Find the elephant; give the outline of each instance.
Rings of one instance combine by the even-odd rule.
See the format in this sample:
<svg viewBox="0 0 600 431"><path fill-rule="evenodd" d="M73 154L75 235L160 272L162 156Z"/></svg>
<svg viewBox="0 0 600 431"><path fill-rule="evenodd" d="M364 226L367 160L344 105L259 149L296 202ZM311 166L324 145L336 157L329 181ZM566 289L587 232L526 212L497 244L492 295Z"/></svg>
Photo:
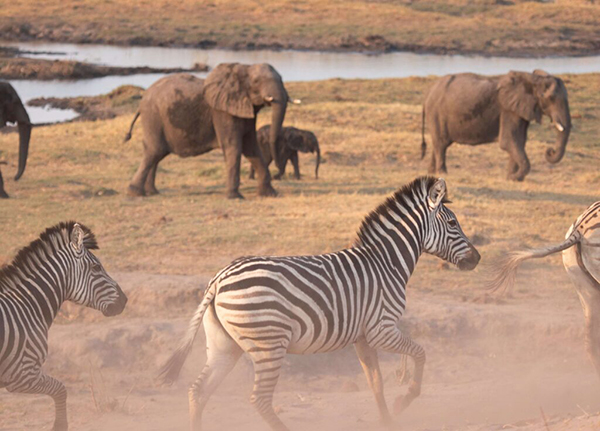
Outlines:
<svg viewBox="0 0 600 431"><path fill-rule="evenodd" d="M320 150L318 141L315 135L310 131L298 129L294 127L283 127L276 141L276 152L281 162L277 165L283 167L273 178L277 180L281 179L284 174L288 160L291 160L294 170L294 177L299 180L301 176L299 170L298 151L306 153L312 153L316 152L317 156L315 170L315 178L318 178L318 171L320 163ZM257 134L257 138L267 169L272 160L270 148L270 132L271 126L265 125L258 130ZM253 179L255 172L251 166L249 179Z"/></svg>
<svg viewBox="0 0 600 431"><path fill-rule="evenodd" d="M19 180L25 171L28 155L32 126L30 119L20 98L15 90L10 83L4 81L0 81L0 128L5 126L8 122L17 123L19 134L19 157L17 174L14 176L15 181ZM1 172L0 173L0 198L7 198L9 197L4 188L4 184Z"/></svg>
<svg viewBox="0 0 600 431"><path fill-rule="evenodd" d="M556 144L554 148L548 148L545 155L548 162L555 164L563 158L571 128L571 119L566 86L561 79L540 70L536 70L532 73L518 72L512 71L499 77L485 77L470 73L448 75L440 78L433 84L426 97L422 112L422 134L421 155L423 159L426 153L425 126L429 129L432 141L433 149L429 173L446 172L446 150L454 142L469 145L477 145L499 141L500 147L509 154L508 171L508 179L522 181L530 170L530 163L525 151L528 126L533 119L540 123L543 115L548 115L557 130Z"/></svg>
<svg viewBox="0 0 600 431"><path fill-rule="evenodd" d="M271 185L271 178L257 143L256 132L256 116L263 107L272 106L271 131L269 142L273 155L277 136L281 129L288 103L300 103L296 100L290 100L280 75L271 65L265 64L246 65L237 63L223 63L214 68L204 81L189 74L174 74L162 78L149 87L144 95L124 141L129 141L136 120L141 115L142 120L144 153L142 161L129 186L129 194L135 196L156 195L155 179L158 163L171 152L181 157L198 156L219 147L223 150L226 166L228 198L243 198L239 191L241 154L248 159L258 174L258 194L262 196L275 196L276 192Z"/></svg>
<svg viewBox="0 0 600 431"><path fill-rule="evenodd" d="M489 283L489 288L494 291L507 291L514 285L517 269L523 261L534 258L542 258L562 251L563 265L577 292L583 309L585 324L585 346L591 361L600 377L600 225L597 221L600 217L600 200L589 206L575 221L568 230L565 236L565 240L561 243L540 248L513 252L496 266L496 275Z"/></svg>

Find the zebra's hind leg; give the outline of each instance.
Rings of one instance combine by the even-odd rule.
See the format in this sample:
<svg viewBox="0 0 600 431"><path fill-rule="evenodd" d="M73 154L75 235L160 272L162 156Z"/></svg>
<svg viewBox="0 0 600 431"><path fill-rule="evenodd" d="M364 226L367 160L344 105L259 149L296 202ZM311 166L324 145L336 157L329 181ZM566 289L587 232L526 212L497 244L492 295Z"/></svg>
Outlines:
<svg viewBox="0 0 600 431"><path fill-rule="evenodd" d="M271 428L276 431L287 431L288 429L276 414L273 408L273 395L280 373L280 369L287 350L288 339L273 335L262 338L269 338L269 341L265 340L258 343L253 347L245 349L250 355L254 365L254 375L255 373L254 386L250 400L264 420L268 423Z"/></svg>
<svg viewBox="0 0 600 431"><path fill-rule="evenodd" d="M377 405L382 419L385 424L390 425L393 423L385 400L383 386L383 381L378 361L377 351L369 346L364 338L360 338L355 344L355 349L364 371L367 378L368 383L374 394Z"/></svg>
<svg viewBox="0 0 600 431"><path fill-rule="evenodd" d="M420 395L424 368L426 357L424 349L409 337L405 335L394 325L390 325L387 330L380 332L370 344L371 347L380 348L389 352L407 355L413 358L415 365L414 374L407 393L404 397L400 396L395 400L394 407L394 413L398 414L405 410L411 403L416 398Z"/></svg>
<svg viewBox="0 0 600 431"><path fill-rule="evenodd" d="M55 419L52 431L68 431L68 426L66 405L67 399L67 392L63 383L50 376L44 374L38 369L34 371L38 376L23 376L17 381L6 386L6 389L10 392L28 394L41 394L51 396L55 404ZM23 382L26 382L24 386Z"/></svg>
<svg viewBox="0 0 600 431"><path fill-rule="evenodd" d="M236 342L230 337L216 317L213 306L211 306L207 311L203 319L203 325L205 329L207 344L207 361L202 371L196 380L189 389L189 402L190 426L192 431L199 431L201 428L202 413L210 397L224 379L234 367L243 352Z"/></svg>

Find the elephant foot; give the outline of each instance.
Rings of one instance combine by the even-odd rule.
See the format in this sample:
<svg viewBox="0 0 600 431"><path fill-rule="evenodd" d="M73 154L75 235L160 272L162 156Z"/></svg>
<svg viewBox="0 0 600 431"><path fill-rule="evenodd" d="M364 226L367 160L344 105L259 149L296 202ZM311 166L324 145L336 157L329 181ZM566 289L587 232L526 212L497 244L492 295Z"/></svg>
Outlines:
<svg viewBox="0 0 600 431"><path fill-rule="evenodd" d="M8 199L9 197L9 196L4 190L0 190L0 198L4 199Z"/></svg>
<svg viewBox="0 0 600 431"><path fill-rule="evenodd" d="M282 176L282 174L278 174L280 173L276 174L273 177L274 180L281 180Z"/></svg>
<svg viewBox="0 0 600 431"><path fill-rule="evenodd" d="M268 197L273 197L277 196L277 193L275 189L270 185L264 187L259 189L258 192L259 196Z"/></svg>
<svg viewBox="0 0 600 431"><path fill-rule="evenodd" d="M129 185L127 192L128 195L134 197L141 197L146 196L146 195L143 189L133 185Z"/></svg>
<svg viewBox="0 0 600 431"><path fill-rule="evenodd" d="M525 177L524 175L510 174L507 177L508 180L517 181L517 182L521 182L523 181Z"/></svg>
<svg viewBox="0 0 600 431"><path fill-rule="evenodd" d="M60 422L56 421L53 426L52 431L68 431L68 424L65 422Z"/></svg>
<svg viewBox="0 0 600 431"><path fill-rule="evenodd" d="M229 191L227 197L229 199L244 199L244 196L236 190L234 191Z"/></svg>
<svg viewBox="0 0 600 431"><path fill-rule="evenodd" d="M151 188L153 189L145 189L145 194L146 196L150 196L159 194L159 191L155 188Z"/></svg>

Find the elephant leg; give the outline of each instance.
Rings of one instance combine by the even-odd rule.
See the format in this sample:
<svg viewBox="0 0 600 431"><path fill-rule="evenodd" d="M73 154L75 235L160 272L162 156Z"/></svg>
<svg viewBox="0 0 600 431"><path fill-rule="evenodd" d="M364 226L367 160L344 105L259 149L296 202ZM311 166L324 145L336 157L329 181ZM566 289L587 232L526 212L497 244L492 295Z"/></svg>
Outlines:
<svg viewBox="0 0 600 431"><path fill-rule="evenodd" d="M149 140L145 135L144 142L144 154L141 163L128 188L128 194L132 196L145 196L145 186L149 175L152 170L168 153L167 153L160 137L153 137ZM154 183L154 175L152 181Z"/></svg>
<svg viewBox="0 0 600 431"><path fill-rule="evenodd" d="M300 180L301 176L299 168L299 163L298 154L299 153L295 152L291 155L290 159L294 169L294 175L297 180Z"/></svg>
<svg viewBox="0 0 600 431"><path fill-rule="evenodd" d="M255 171L253 166L251 164L250 168L249 179L255 179Z"/></svg>
<svg viewBox="0 0 600 431"><path fill-rule="evenodd" d="M271 177L268 169L265 163L256 139L256 131L252 131L247 133L243 140L242 151L244 155L250 162L258 177L258 194L261 196L276 196L276 192L271 185Z"/></svg>
<svg viewBox="0 0 600 431"><path fill-rule="evenodd" d="M447 173L446 160L446 153L447 149L452 143L442 143L438 145L434 143L433 147L432 166L435 170L431 173Z"/></svg>
<svg viewBox="0 0 600 431"><path fill-rule="evenodd" d="M145 183L144 188L145 193L147 196L154 195L158 194L160 192L156 189L155 182L157 169L158 165L167 154L166 154L159 159L158 159L154 165L153 165L148 173Z"/></svg>
<svg viewBox="0 0 600 431"><path fill-rule="evenodd" d="M242 199L244 198L239 191L240 179L241 151L241 143L237 142L232 142L229 144L224 142L223 149L226 166L227 184L227 195L229 199Z"/></svg>
<svg viewBox="0 0 600 431"><path fill-rule="evenodd" d="M1 172L0 170L0 198L5 198L3 199L9 198L9 196L6 192L4 188L4 183Z"/></svg>
<svg viewBox="0 0 600 431"><path fill-rule="evenodd" d="M517 144L514 144L509 146L507 150L512 160L518 167L515 171L511 172L510 169L507 176L508 179L518 181L522 181L529 172L530 170L530 163L528 158L525 152L524 146L522 147ZM512 166L510 166L512 171Z"/></svg>

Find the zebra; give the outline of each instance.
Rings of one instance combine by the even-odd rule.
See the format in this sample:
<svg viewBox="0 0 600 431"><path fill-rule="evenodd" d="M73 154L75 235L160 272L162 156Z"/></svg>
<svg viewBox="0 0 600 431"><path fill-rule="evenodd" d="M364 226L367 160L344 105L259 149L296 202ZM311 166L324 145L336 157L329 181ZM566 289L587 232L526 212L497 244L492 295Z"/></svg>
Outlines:
<svg viewBox="0 0 600 431"><path fill-rule="evenodd" d="M245 351L249 355L254 367L254 386L250 399L264 420L275 430L287 430L274 411L272 404L273 394L286 353L309 354L335 351L353 343L383 419L387 424L392 421L384 398L382 376L378 364L377 349L411 356L415 362L415 371L406 396L397 400L395 411L401 412L420 394L425 358L425 350L396 326L406 306L406 285L421 253L430 253L455 264L462 270L472 270L478 265L480 255L464 234L453 212L445 206L447 188L444 180L431 177L420 177L397 191L363 220L353 247L336 252L314 256L270 257L245 257L234 261L215 275L209 283L180 346L160 370L159 379L166 383L173 382L177 377L190 350L199 327L204 323L207 342L207 363L189 391L190 418L193 431L200 429L201 416L209 397Z"/></svg>
<svg viewBox="0 0 600 431"><path fill-rule="evenodd" d="M44 394L53 398L55 405L54 431L68 430L66 402L68 394L63 383L44 373L42 367L48 354L48 332L63 302L67 300L99 310L106 316L116 316L124 310L127 298L117 283L107 274L99 260L89 250L99 249L95 236L90 229L81 224L72 221L60 223L45 230L38 238L19 251L11 264L0 269L0 387L15 393Z"/></svg>
<svg viewBox="0 0 600 431"><path fill-rule="evenodd" d="M514 252L509 254L501 263L496 266L496 275L489 285L492 291L499 291L506 292L514 285L517 269L524 260L535 258L541 258L562 251L563 264L578 294L583 309L585 320L585 347L599 377L600 377L600 200L589 206L575 221L568 230L562 243L542 248Z"/></svg>

